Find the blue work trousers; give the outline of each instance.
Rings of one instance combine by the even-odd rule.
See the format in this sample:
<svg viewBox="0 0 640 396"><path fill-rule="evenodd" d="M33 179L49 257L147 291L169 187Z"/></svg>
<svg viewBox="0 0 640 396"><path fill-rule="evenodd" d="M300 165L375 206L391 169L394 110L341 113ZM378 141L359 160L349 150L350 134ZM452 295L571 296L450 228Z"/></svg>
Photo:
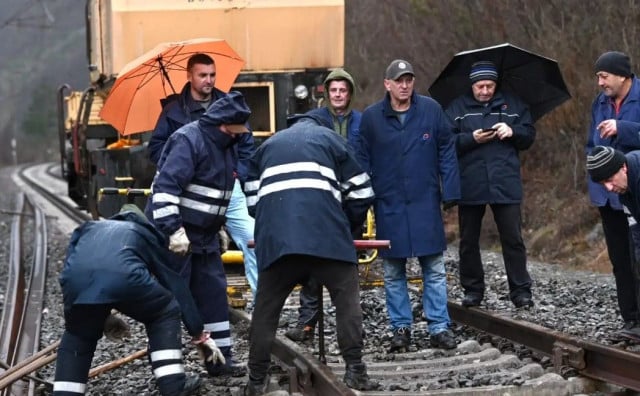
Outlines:
<svg viewBox="0 0 640 396"><path fill-rule="evenodd" d="M232 342L230 331L228 301L226 292L227 284L226 277L219 252L197 254L193 253L183 256L174 255L177 260L182 260L180 274L189 285L191 293L197 306L204 324L204 330L208 332L227 360L231 362L231 352Z"/></svg>
<svg viewBox="0 0 640 396"><path fill-rule="evenodd" d="M85 304L73 305L69 310L65 310L65 329L57 354L54 388L54 396L75 396L85 394L89 371L98 340L102 337L104 323L112 308L144 324L149 341L149 355L153 372L161 395L166 396L179 394L183 390L186 378L182 361L181 326L181 313L178 303L168 290L158 284L141 297L140 291L135 292L137 298L112 304Z"/></svg>

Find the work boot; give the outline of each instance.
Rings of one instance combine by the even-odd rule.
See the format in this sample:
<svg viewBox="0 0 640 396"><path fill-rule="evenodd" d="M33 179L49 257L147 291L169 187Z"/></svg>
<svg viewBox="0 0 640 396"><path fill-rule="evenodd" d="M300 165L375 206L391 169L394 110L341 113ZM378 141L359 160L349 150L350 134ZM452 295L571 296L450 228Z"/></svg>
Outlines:
<svg viewBox="0 0 640 396"><path fill-rule="evenodd" d="M180 396L186 396L190 395L199 388L201 384L201 380L199 376L196 374L187 374L186 377L185 383L183 389L179 395Z"/></svg>
<svg viewBox="0 0 640 396"><path fill-rule="evenodd" d="M243 396L256 396L266 394L269 382L269 378L268 376L262 381L257 381L250 378L245 386Z"/></svg>
<svg viewBox="0 0 640 396"><path fill-rule="evenodd" d="M431 346L435 348L446 349L453 349L457 347L457 342L454 336L450 330L446 330L430 336L430 342Z"/></svg>
<svg viewBox="0 0 640 396"><path fill-rule="evenodd" d="M513 303L516 308L530 308L534 306L534 303L531 297L532 296L523 295L519 295L521 296L518 296L513 299Z"/></svg>
<svg viewBox="0 0 640 396"><path fill-rule="evenodd" d="M226 358L226 363L224 364L209 362L205 362L205 367L209 375L213 377L226 376L237 377L241 377L245 375L247 370L245 366L235 365L231 358Z"/></svg>
<svg viewBox="0 0 640 396"><path fill-rule="evenodd" d="M362 391L369 391L377 389L380 386L377 382L370 380L369 376L368 376L365 363L361 362L359 363L355 363L347 364L345 372L343 379L344 383L350 388Z"/></svg>
<svg viewBox="0 0 640 396"><path fill-rule="evenodd" d="M411 330L407 327L402 327L393 330L394 335L391 341L390 353L397 352L407 352L411 341Z"/></svg>
<svg viewBox="0 0 640 396"><path fill-rule="evenodd" d="M289 330L285 332L285 336L293 341L298 342L312 342L314 338L315 330L315 326L305 325L298 325L297 327Z"/></svg>
<svg viewBox="0 0 640 396"><path fill-rule="evenodd" d="M480 305L483 298L481 295L470 293L464 295L464 297L461 303L463 307L473 307L478 306Z"/></svg>

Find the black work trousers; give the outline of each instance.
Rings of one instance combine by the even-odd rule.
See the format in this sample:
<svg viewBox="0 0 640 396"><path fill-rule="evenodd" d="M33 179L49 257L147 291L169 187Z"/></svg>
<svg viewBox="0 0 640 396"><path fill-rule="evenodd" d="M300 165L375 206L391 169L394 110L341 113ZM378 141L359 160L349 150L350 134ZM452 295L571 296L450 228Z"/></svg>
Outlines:
<svg viewBox="0 0 640 396"><path fill-rule="evenodd" d="M502 249L502 253L509 286L509 296L512 301L519 296L531 297L531 286L532 282L526 266L527 264L526 250L521 233L521 219L520 204L490 204L499 235ZM460 281L465 293L479 296L483 296L485 291L484 272L480 253L479 240L483 218L487 205L459 205L458 209L459 217L460 241L459 247L460 265Z"/></svg>
<svg viewBox="0 0 640 396"><path fill-rule="evenodd" d="M281 311L286 299L297 284L306 282L310 277L327 288L336 311L337 338L345 363L350 364L361 362L363 342L362 335L362 314L359 291L359 277L356 264L352 263L304 255L287 255L274 262L269 268L259 273L257 290L250 331L250 352L248 365L252 382L261 382L265 379L270 362L270 353L275 336Z"/></svg>
<svg viewBox="0 0 640 396"><path fill-rule="evenodd" d="M313 278L310 278L301 288L299 298L300 306L298 310L299 314L298 323L298 327L308 326L315 327L318 321L319 315L319 294L322 289L321 285Z"/></svg>
<svg viewBox="0 0 640 396"><path fill-rule="evenodd" d="M618 303L621 314L624 321L634 321L638 320L638 310L636 282L636 277L633 267L632 251L633 245L629 231L627 216L622 210L617 210L608 205L598 208L600 213L602 224L609 257L611 263L616 285Z"/></svg>

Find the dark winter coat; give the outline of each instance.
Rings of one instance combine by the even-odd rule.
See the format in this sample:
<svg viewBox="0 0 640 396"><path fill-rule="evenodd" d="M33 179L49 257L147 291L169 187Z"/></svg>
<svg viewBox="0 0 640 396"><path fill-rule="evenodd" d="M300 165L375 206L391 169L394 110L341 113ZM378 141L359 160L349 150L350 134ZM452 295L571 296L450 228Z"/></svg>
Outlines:
<svg viewBox="0 0 640 396"><path fill-rule="evenodd" d="M479 103L470 92L454 100L445 111L454 125L454 133L460 172L462 197L459 203L467 205L494 204L512 204L521 202L523 196L519 152L528 149L534 142L536 133L528 106L514 96L498 91L488 103ZM490 128L498 122L504 122L512 128L513 136L502 140L495 138L491 141L483 144L477 143L473 137L473 131L484 128Z"/></svg>
<svg viewBox="0 0 640 396"><path fill-rule="evenodd" d="M374 197L369 178L362 170L343 138L330 129L320 126L313 121L302 119L292 126L275 134L259 147L250 163L248 180L245 185L249 213L256 218L255 239L259 270L263 271L284 255L299 254L356 263L357 259L351 232L353 228L361 226Z"/></svg>
<svg viewBox="0 0 640 396"><path fill-rule="evenodd" d="M189 123L197 120L205 113L205 109L198 103L192 99L190 92L190 83L186 83L180 94L173 95L166 100L163 105L163 110L158 120L148 144L148 152L150 160L157 165L165 144L171 134L181 127ZM253 135L250 133L243 134L238 138L237 143L233 148L235 157L237 161L236 170L236 174L239 180L243 181L246 177L247 165L248 159L252 156L255 149ZM227 94L224 92L214 88L211 103L213 103Z"/></svg>
<svg viewBox="0 0 640 396"><path fill-rule="evenodd" d="M460 197L460 183L454 143L451 132L451 126L441 106L431 98L413 93L411 100L411 105L406 114L405 123L401 124L390 103L389 93L383 100L368 107L363 113L360 129L360 136L357 153L361 164L370 175L376 196L374 207L377 239L391 240L391 249L379 251L382 257L406 258L441 253L447 248L440 204L444 201L457 201Z"/></svg>
<svg viewBox="0 0 640 396"><path fill-rule="evenodd" d="M232 192L235 180L234 176L235 158L232 147L236 139L221 132L218 128L219 122L214 114L207 112L197 121L188 124L180 128L169 137L158 163L158 170L152 184L152 194L147 204L146 214L167 238L184 225L193 253L206 253L219 251L217 233L225 221L225 215Z"/></svg>
<svg viewBox="0 0 640 396"><path fill-rule="evenodd" d="M628 188L627 192L619 196L622 204L627 207L637 222L640 222L640 151L632 151L625 155L627 168L627 183Z"/></svg>
<svg viewBox="0 0 640 396"><path fill-rule="evenodd" d="M156 281L173 293L182 309L183 320L190 334L195 336L202 332L203 326L199 313L187 285L180 276L169 267L170 260L165 238L143 216L132 211L128 211L115 215L107 220L87 222L74 230L67 251L67 256L59 279L63 292L65 310L69 310L73 305L84 304L108 304L143 299L146 295L137 295L132 292L147 284L151 290Z"/></svg>
<svg viewBox="0 0 640 396"><path fill-rule="evenodd" d="M617 116L610 98L601 93L596 97L592 105L592 120L588 134L588 140L586 146L586 154L590 153L593 148L598 145L609 146L626 153L640 149L640 80L633 75L631 88L627 96L623 101ZM599 207L609 203L612 208L622 210L618 195L608 191L600 184L594 182L587 176L589 193L592 204ZM617 119L617 135L609 138L601 138L597 126L603 121L609 119Z"/></svg>

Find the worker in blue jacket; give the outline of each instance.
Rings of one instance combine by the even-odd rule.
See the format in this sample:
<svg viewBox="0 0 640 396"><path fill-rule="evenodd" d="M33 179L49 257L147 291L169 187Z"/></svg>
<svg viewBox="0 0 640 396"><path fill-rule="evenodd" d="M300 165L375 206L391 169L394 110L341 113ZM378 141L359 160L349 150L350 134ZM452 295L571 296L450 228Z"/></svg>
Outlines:
<svg viewBox="0 0 640 396"><path fill-rule="evenodd" d="M156 230L135 205L128 204L117 214L107 220L87 222L76 229L72 234L64 266L59 278L63 293L65 325L65 330L58 350L53 394L57 396L83 395L86 390L89 371L98 340L102 337L104 326L112 308L144 324L149 341L149 355L152 368L161 395L187 395L197 389L200 383L198 376L186 376L182 362L181 341L181 318L198 349L211 361L224 361L223 355L205 331L196 306L184 281L168 267L169 255L164 236Z"/></svg>
<svg viewBox="0 0 640 396"><path fill-rule="evenodd" d="M146 214L163 234L169 238L169 249L174 252L176 269L189 284L207 330L221 349L226 359L226 365L205 363L208 373L213 376L230 374L234 376L244 375L245 369L241 366L232 365L231 354L231 340L226 289L227 285L219 245L218 232L226 220L225 216L235 183L234 173L236 164L232 146L236 143L238 134L248 133L245 123L251 113L241 93L234 91L213 103L199 119L180 128L169 137L158 163L158 170L152 183L152 193L146 208Z"/></svg>
<svg viewBox="0 0 640 396"><path fill-rule="evenodd" d="M347 140L349 148L355 150L358 138L361 113L351 107L355 94L355 83L353 77L343 69L335 69L324 79L324 106L308 111L306 114L314 118L320 125L328 127ZM284 335L295 341L313 341L315 329L319 316L319 294L321 290L320 286L316 280L310 279L301 289L299 298L300 304L298 321L296 327L287 331ZM359 239L362 235L362 230L357 228L354 232L354 238Z"/></svg>
<svg viewBox="0 0 640 396"><path fill-rule="evenodd" d="M374 197L369 178L361 169L344 139L330 129L319 125L312 117L302 115L293 126L277 133L260 146L251 161L245 190L250 213L256 218L256 249L259 267L259 280L250 333L249 382L245 389L245 395L258 395L265 392L268 381L267 373L270 361L270 353L278 324L279 315L286 298L297 284L312 277L328 289L336 309L337 338L346 366L344 381L350 387L367 391L376 387L369 379L362 357L362 311L360 305L357 257L350 231L363 223L368 208Z"/></svg>
<svg viewBox="0 0 640 396"><path fill-rule="evenodd" d="M593 101L591 111L591 119L586 146L587 155L595 146L609 146L624 153L640 149L640 79L632 72L630 59L627 54L617 51L609 51L600 55L593 66L598 85L601 90ZM637 282L634 276L633 266L635 262L633 240L639 238L640 228L632 216L627 216L617 194L606 190L603 186L588 179L588 191L591 204L597 208L600 216L609 258L612 265L613 274L615 279L618 304L623 323L621 331L637 327L640 332L640 308L637 301Z"/></svg>
<svg viewBox="0 0 640 396"><path fill-rule="evenodd" d="M640 222L640 150L631 151L626 154L619 150L609 146L597 145L587 155L586 167L592 182L602 186L606 191L619 196L620 203L625 207L636 222ZM639 269L640 255L640 240L636 238L630 242L634 250L630 253L636 260L632 263L631 280L638 283L640 275ZM640 341L640 327L636 325L625 327L619 331L620 335ZM631 233L632 238L638 234ZM635 303L640 305L640 300Z"/></svg>
<svg viewBox="0 0 640 396"><path fill-rule="evenodd" d="M216 74L216 66L214 60L207 54L200 53L190 56L187 65L187 82L180 93L171 96L163 101L163 111L159 117L148 144L149 157L157 166L165 144L171 135L179 128L191 122L198 120L212 103L226 95L223 91L215 88ZM255 150L254 139L251 133L239 135L232 147L236 162L234 175L236 179L226 216L225 228L238 248L242 251L246 277L252 291L255 295L257 279L257 267L254 249L248 246L248 241L254 239L253 231L255 226L254 219L249 216L246 205L246 199L242 192L241 183L245 180L248 160Z"/></svg>

